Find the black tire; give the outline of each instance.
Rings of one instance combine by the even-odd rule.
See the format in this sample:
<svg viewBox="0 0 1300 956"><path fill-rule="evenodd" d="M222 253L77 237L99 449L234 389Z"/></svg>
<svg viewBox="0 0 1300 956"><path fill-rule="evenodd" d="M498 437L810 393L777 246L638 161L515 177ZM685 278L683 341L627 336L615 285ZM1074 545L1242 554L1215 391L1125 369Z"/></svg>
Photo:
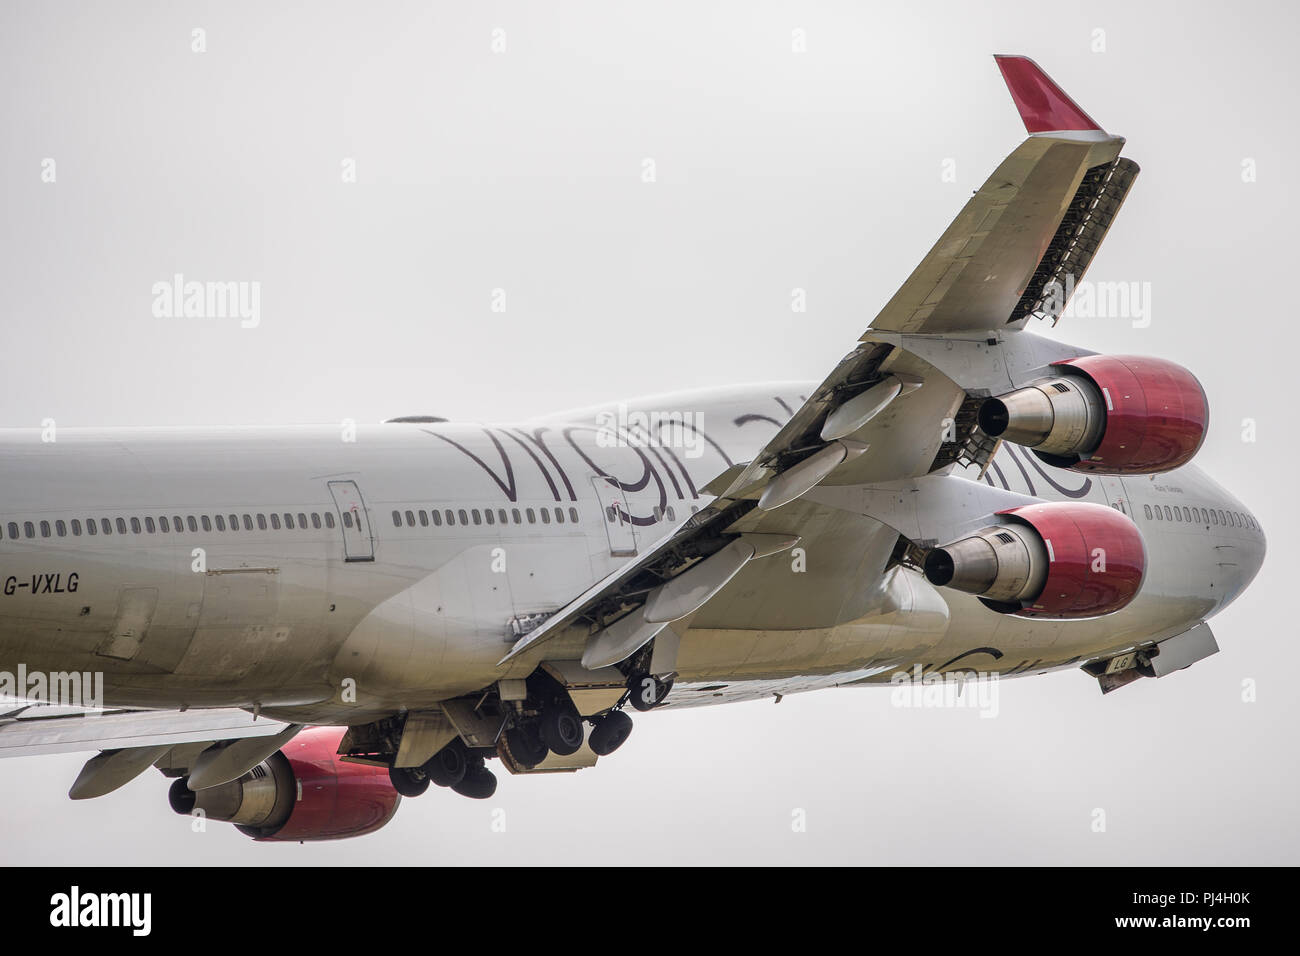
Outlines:
<svg viewBox="0 0 1300 956"><path fill-rule="evenodd" d="M506 732L506 742L510 755L517 764L526 769L530 769L541 763L549 755L549 747L542 741L536 724L528 723L512 728Z"/></svg>
<svg viewBox="0 0 1300 956"><path fill-rule="evenodd" d="M443 787L454 787L465 777L468 766L468 757L465 746L460 739L456 738L442 749L421 768L432 782Z"/></svg>
<svg viewBox="0 0 1300 956"><path fill-rule="evenodd" d="M472 799L487 799L493 796L497 788L497 778L491 771L485 768L477 768L465 776L463 780L453 786L452 791Z"/></svg>
<svg viewBox="0 0 1300 956"><path fill-rule="evenodd" d="M539 727L541 740L551 752L561 756L571 755L581 747L584 740L583 721L576 708L567 698L556 698L547 703L542 712Z"/></svg>
<svg viewBox="0 0 1300 956"><path fill-rule="evenodd" d="M607 756L619 748L627 739L633 728L633 722L629 715L622 711L614 711L597 721L588 742L593 752L600 756Z"/></svg>
<svg viewBox="0 0 1300 956"><path fill-rule="evenodd" d="M673 685L673 679L661 680L643 672L635 672L628 678L629 701L634 708L641 712L649 711L665 700Z"/></svg>
<svg viewBox="0 0 1300 956"><path fill-rule="evenodd" d="M389 771L390 781L397 792L404 797L418 797L427 791L430 781L420 768L402 768L390 767Z"/></svg>

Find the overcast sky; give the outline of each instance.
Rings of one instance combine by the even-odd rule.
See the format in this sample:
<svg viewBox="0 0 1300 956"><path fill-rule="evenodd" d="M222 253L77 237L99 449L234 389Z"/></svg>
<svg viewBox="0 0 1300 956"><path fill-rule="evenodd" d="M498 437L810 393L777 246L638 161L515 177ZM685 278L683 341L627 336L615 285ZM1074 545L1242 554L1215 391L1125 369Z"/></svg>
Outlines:
<svg viewBox="0 0 1300 956"><path fill-rule="evenodd" d="M967 710L900 710L882 690L838 690L769 702L640 717L626 747L582 774L503 778L492 801L474 802L440 790L404 804L388 828L360 840L304 846L257 845L221 823L198 835L166 806L167 782L153 771L102 800L72 803L64 796L86 754L0 762L0 843L6 863L842 862L847 863L1298 863L1296 705L1287 676L1300 655L1291 606L1297 323L1292 296L1297 212L1296 11L1287 3L885 4L795 2L331 3L9 3L0 5L0 301L6 334L0 424L38 426L376 421L402 413L499 420L626 396L733 382L822 378L852 345L970 195L1025 134L991 54L1030 54L1102 125L1122 135L1143 171L1088 278L1135 283L1149 295L1150 319L1066 317L1051 335L1099 352L1159 354L1192 368L1210 395L1213 427L1198 461L1260 517L1273 555L1246 596L1212 623L1223 652L1187 671L1106 696L1081 672L1002 683L998 720ZM190 279L261 283L259 323L155 316L153 286L179 273ZM806 289L808 312L791 314L794 288ZM1258 701L1242 703L1245 679L1257 680ZM1091 830L1095 808L1106 810L1107 832ZM807 832L792 832L794 810L806 811Z"/></svg>

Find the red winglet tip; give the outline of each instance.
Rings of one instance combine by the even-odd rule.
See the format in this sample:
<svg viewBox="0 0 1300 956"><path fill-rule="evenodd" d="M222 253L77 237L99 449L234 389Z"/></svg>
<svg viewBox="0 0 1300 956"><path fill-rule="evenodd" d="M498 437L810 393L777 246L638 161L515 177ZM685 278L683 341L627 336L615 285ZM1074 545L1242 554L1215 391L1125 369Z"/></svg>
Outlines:
<svg viewBox="0 0 1300 956"><path fill-rule="evenodd" d="M1048 75L1030 58L1016 55L995 55L995 59L1028 132L1032 133L1058 131L1101 130L1100 126L1054 83Z"/></svg>

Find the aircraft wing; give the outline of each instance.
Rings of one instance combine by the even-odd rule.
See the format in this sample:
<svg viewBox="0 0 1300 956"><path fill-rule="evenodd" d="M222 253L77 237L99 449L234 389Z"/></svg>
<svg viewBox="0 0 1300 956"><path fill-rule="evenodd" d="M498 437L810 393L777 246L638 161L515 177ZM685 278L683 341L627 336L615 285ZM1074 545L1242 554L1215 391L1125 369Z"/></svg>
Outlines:
<svg viewBox="0 0 1300 956"><path fill-rule="evenodd" d="M669 538L599 582L518 640L501 664L532 650L569 627L589 630L583 664L602 667L626 659L665 628L663 620L683 620L710 600L748 561L792 546L805 532L797 508L783 509L780 521L763 520L817 485L881 483L922 476L957 461L983 461L993 448L966 444L976 439L966 391L914 353L895 346L900 333L936 336L1014 333L1034 314L1057 316L1101 243L1139 169L1118 155L1124 139L1106 133L1029 58L1004 56L996 59L1030 135L980 188L849 353L752 461L731 467L704 488L716 498Z"/></svg>
<svg viewBox="0 0 1300 956"><path fill-rule="evenodd" d="M1027 57L999 56L997 62L1030 135L975 193L943 235L873 321L873 330L916 333L944 333L1022 327L1031 314L1058 317L1070 292L1086 271L1139 171L1136 163L1118 156L1125 139L1106 133ZM1048 288L1055 281L1060 291L1054 298Z"/></svg>
<svg viewBox="0 0 1300 956"><path fill-rule="evenodd" d="M286 724L262 717L255 720L249 712L235 708L197 709L182 712L172 711L115 709L99 711L18 702L0 711L0 758L69 752L145 748L272 735L284 731Z"/></svg>

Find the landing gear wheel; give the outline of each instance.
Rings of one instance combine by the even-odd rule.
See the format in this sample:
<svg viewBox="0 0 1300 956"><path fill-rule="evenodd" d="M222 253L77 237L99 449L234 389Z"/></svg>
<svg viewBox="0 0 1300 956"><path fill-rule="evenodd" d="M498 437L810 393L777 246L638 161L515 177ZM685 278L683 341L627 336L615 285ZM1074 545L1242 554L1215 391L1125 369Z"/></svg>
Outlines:
<svg viewBox="0 0 1300 956"><path fill-rule="evenodd" d="M664 701L668 695L673 685L673 679L660 680L644 672L634 672L629 676L628 683L630 702L635 709L644 712L652 709Z"/></svg>
<svg viewBox="0 0 1300 956"><path fill-rule="evenodd" d="M395 790L403 797L417 797L426 792L430 784L430 779L426 776L421 768L403 768L389 767L389 774L390 780Z"/></svg>
<svg viewBox="0 0 1300 956"><path fill-rule="evenodd" d="M457 737L444 747L420 768L434 784L445 787L455 787L465 777L468 764L468 756L464 743Z"/></svg>
<svg viewBox="0 0 1300 956"><path fill-rule="evenodd" d="M584 740L583 722L575 706L566 698L553 698L543 707L539 722L540 738L548 749L558 755L565 756L573 754L581 747Z"/></svg>
<svg viewBox="0 0 1300 956"><path fill-rule="evenodd" d="M516 763L525 769L530 769L541 763L549 755L549 748L541 739L537 725L533 723L526 723L512 728L506 732L506 743L510 755Z"/></svg>
<svg viewBox="0 0 1300 956"><path fill-rule="evenodd" d="M596 721L589 739L590 749L599 756L606 756L620 747L627 739L633 728L633 720L623 711L614 711Z"/></svg>
<svg viewBox="0 0 1300 956"><path fill-rule="evenodd" d="M497 777L489 770L482 766L469 771L461 781L452 787L454 792L473 799L487 799L493 796L497 787Z"/></svg>

